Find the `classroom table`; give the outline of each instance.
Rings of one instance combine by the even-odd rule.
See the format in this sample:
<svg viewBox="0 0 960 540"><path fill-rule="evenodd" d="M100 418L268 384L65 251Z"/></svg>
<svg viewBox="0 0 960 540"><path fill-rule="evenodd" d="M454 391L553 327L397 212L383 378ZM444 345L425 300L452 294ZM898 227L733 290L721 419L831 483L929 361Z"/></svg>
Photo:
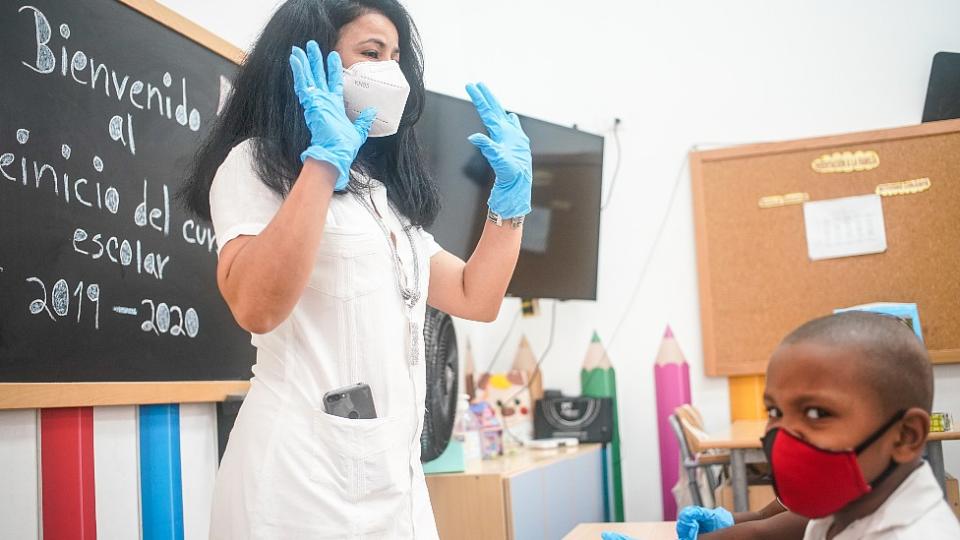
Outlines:
<svg viewBox="0 0 960 540"><path fill-rule="evenodd" d="M440 538L460 540L524 540L530 538L559 538L580 523L598 522L605 519L604 504L603 454L601 444L585 443L576 446L545 450L525 448L493 460L468 460L465 471L426 475L426 481Z"/></svg>
<svg viewBox="0 0 960 540"><path fill-rule="evenodd" d="M697 439L701 449L723 449L730 450L731 478L735 512L747 511L747 486L746 463L766 463L760 439L765 433L767 420L740 420L734 422L726 429ZM945 490L945 475L942 446L943 441L960 440L960 431L955 430L947 432L930 432L927 443L927 459L941 487Z"/></svg>
<svg viewBox="0 0 960 540"><path fill-rule="evenodd" d="M635 523L588 523L580 524L565 536L563 540L600 540L602 532L610 531L623 534L639 540L677 540L675 522L639 522Z"/></svg>

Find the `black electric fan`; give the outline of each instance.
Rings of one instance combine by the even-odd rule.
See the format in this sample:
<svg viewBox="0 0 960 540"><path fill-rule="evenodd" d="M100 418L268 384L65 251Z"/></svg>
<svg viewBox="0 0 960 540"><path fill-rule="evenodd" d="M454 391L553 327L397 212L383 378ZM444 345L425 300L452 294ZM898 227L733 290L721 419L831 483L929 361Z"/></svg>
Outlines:
<svg viewBox="0 0 960 540"><path fill-rule="evenodd" d="M454 424L458 399L458 383L459 361L455 330L452 318L447 314L428 306L425 319L424 330L426 381L426 387L424 425L421 437L421 462L428 462L440 456L446 448L450 440Z"/></svg>

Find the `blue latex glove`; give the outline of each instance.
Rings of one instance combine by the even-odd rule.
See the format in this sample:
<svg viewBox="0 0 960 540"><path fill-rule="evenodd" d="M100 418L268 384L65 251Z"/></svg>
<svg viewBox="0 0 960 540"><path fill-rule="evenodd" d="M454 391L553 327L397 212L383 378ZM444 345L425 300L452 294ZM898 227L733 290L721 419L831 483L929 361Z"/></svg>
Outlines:
<svg viewBox="0 0 960 540"><path fill-rule="evenodd" d="M484 83L466 85L466 89L490 136L478 133L469 136L468 140L478 147L493 169L496 175L496 179L488 201L490 209L505 219L523 216L531 212L532 162L529 138L523 131L516 114L506 112Z"/></svg>
<svg viewBox="0 0 960 540"><path fill-rule="evenodd" d="M700 532L707 533L734 525L734 519L732 513L721 507L712 509L696 506L689 506L682 509L677 518L676 531L679 540L695 540Z"/></svg>
<svg viewBox="0 0 960 540"><path fill-rule="evenodd" d="M304 110L304 117L311 135L310 145L301 155L302 162L310 158L331 163L339 173L334 190L341 191L347 188L350 168L360 148L366 140L368 132L376 115L375 108L368 108L361 113L354 123L346 115L343 94L342 63L338 52L328 54L325 73L321 53L317 43L311 39L306 45L306 54L302 48L294 46L289 60L293 75L295 91Z"/></svg>
<svg viewBox="0 0 960 540"><path fill-rule="evenodd" d="M601 533L601 540L635 540L631 537L627 536L620 533L614 532L605 531Z"/></svg>

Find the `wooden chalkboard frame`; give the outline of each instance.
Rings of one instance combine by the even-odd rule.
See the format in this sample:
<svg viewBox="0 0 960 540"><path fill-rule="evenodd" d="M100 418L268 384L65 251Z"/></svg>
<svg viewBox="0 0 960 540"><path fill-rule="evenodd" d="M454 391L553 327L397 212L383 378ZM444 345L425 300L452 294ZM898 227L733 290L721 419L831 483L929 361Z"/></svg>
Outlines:
<svg viewBox="0 0 960 540"><path fill-rule="evenodd" d="M714 376L754 375L763 372L762 366L755 361L744 363L731 369L730 362L721 362L716 344L718 333L715 323L717 304L717 299L712 288L713 278L724 271L711 264L710 251L708 244L708 209L706 205L706 175L703 167L714 162L762 158L784 154L809 151L829 153L843 147L858 149L873 144L926 137L960 132L960 120L948 120L910 126L782 142L754 144L706 151L691 152L689 156L696 246L704 362L706 375ZM929 351L934 364L960 363L960 347Z"/></svg>
<svg viewBox="0 0 960 540"><path fill-rule="evenodd" d="M40 383L0 383L0 410L7 409L174 403L223 401L229 395L245 393L249 387L249 381L222 381L124 382ZM245 57L244 51L165 6L153 0L115 0L239 65Z"/></svg>

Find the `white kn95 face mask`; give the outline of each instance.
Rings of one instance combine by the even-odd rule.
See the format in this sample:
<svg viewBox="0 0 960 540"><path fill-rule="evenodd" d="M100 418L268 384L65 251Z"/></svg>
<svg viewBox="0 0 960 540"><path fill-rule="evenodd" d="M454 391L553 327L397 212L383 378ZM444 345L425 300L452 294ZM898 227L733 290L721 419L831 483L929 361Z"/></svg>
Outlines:
<svg viewBox="0 0 960 540"><path fill-rule="evenodd" d="M397 61L368 61L358 62L343 70L343 95L347 116L354 121L363 110L373 106L376 110L376 117L369 131L369 137L383 137L397 133L410 89L409 85L402 72Z"/></svg>

